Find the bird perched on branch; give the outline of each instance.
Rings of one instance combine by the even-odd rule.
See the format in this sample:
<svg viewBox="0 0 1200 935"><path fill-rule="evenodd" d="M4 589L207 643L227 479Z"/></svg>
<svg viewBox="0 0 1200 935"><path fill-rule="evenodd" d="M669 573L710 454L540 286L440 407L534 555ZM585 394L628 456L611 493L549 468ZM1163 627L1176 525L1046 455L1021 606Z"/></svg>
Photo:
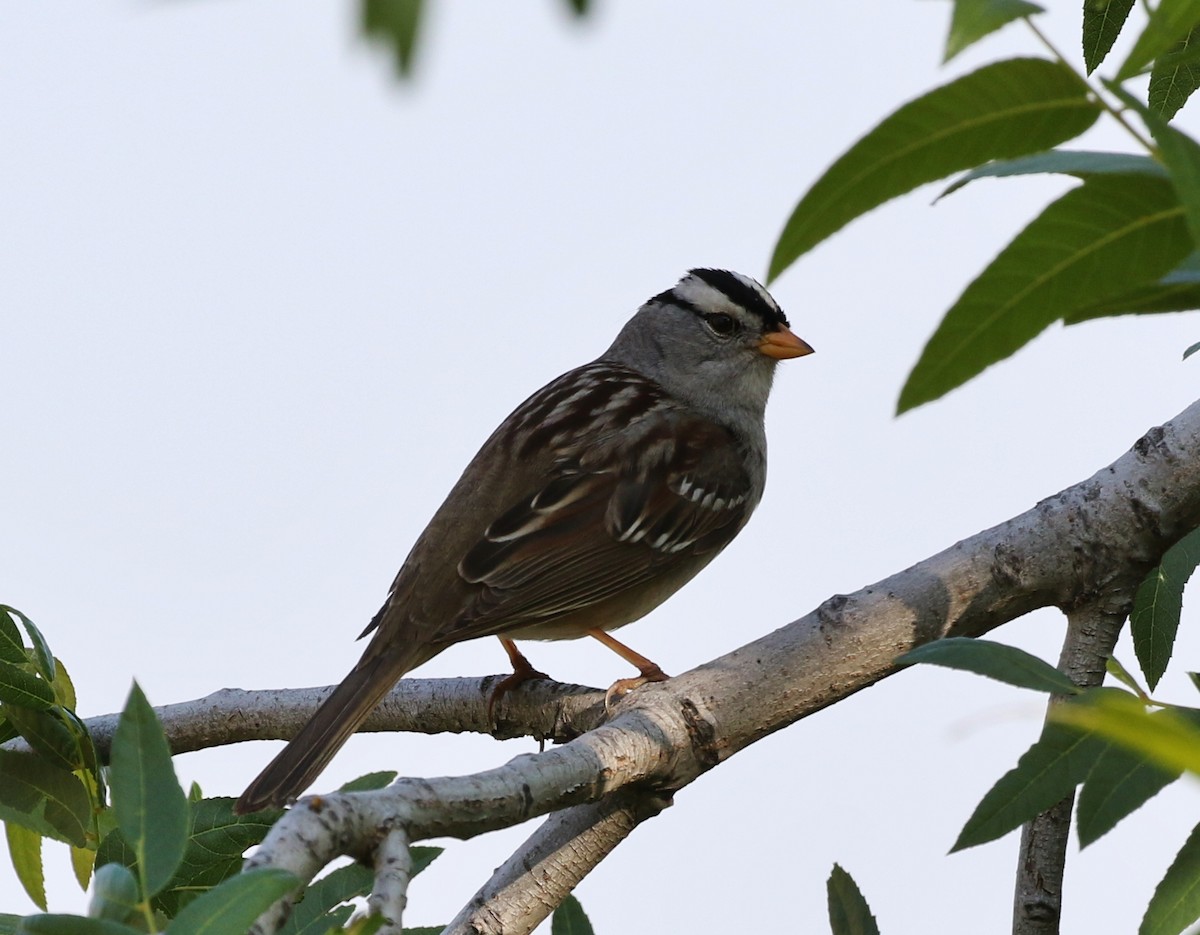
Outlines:
<svg viewBox="0 0 1200 935"><path fill-rule="evenodd" d="M240 814L287 803L310 784L400 677L455 643L488 635L501 637L515 670L502 686L537 675L511 640L595 637L638 668L640 675L613 688L666 678L659 667L616 640L608 632L640 618L668 598L716 556L743 527L763 495L766 473L765 409L777 361L812 353L812 348L791 332L783 312L764 287L746 275L718 269L693 269L674 286L644 303L601 357L557 378L524 401L487 439L408 554L382 607L362 635L374 633L360 660L309 721L245 791L235 806Z"/></svg>

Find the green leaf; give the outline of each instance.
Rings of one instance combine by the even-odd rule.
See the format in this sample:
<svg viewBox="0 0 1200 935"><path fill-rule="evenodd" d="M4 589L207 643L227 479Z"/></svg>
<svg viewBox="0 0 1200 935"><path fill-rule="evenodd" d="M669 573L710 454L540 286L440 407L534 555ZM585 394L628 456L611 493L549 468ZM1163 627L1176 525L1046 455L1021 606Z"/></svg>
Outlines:
<svg viewBox="0 0 1200 935"><path fill-rule="evenodd" d="M1131 78L1186 37L1193 27L1200 23L1200 0L1161 0L1152 11L1148 22L1115 77L1118 82Z"/></svg>
<svg viewBox="0 0 1200 935"><path fill-rule="evenodd" d="M1199 350L1200 350L1200 341L1190 346L1184 351L1182 359L1185 360Z"/></svg>
<svg viewBox="0 0 1200 935"><path fill-rule="evenodd" d="M140 688L135 681L112 741L110 777L113 808L121 834L135 851L144 897L155 895L170 880L182 858L187 839L188 803L174 772L168 745L158 720Z"/></svg>
<svg viewBox="0 0 1200 935"><path fill-rule="evenodd" d="M1084 780L1105 748L1103 741L1052 721L1045 725L1041 736L1019 760L1017 766L1002 777L983 798L965 825L952 849L956 851L997 839L1020 826L1065 798ZM1055 704L1051 709L1066 708L1068 704Z"/></svg>
<svg viewBox="0 0 1200 935"><path fill-rule="evenodd" d="M1081 848L1091 844L1181 775L1179 770L1166 770L1118 746L1109 746L1101 755L1096 764L1085 780L1079 793L1076 820Z"/></svg>
<svg viewBox="0 0 1200 935"><path fill-rule="evenodd" d="M569 11L579 18L585 17L590 11L590 0L566 0L566 5Z"/></svg>
<svg viewBox="0 0 1200 935"><path fill-rule="evenodd" d="M1118 85L1106 81L1105 86L1128 106L1138 110L1153 136L1185 213L1194 243L1200 244L1200 145L1190 137L1172 127L1162 118L1150 111Z"/></svg>
<svg viewBox="0 0 1200 935"><path fill-rule="evenodd" d="M16 935L22 917L14 914L4 913L0 913L0 935Z"/></svg>
<svg viewBox="0 0 1200 935"><path fill-rule="evenodd" d="M1014 20L1045 11L1042 7L1025 0L955 0L950 27L943 58L943 64L971 45Z"/></svg>
<svg viewBox="0 0 1200 935"><path fill-rule="evenodd" d="M245 851L263 840L282 810L270 810L243 816L233 814L234 798L220 797L200 800L192 805L187 843L181 860L169 883L158 892L153 904L173 918L193 899L240 872ZM105 849L105 853L114 853L115 859L125 863L115 852ZM119 844L122 839L116 838L111 844Z"/></svg>
<svg viewBox="0 0 1200 935"><path fill-rule="evenodd" d="M1051 722L1092 732L1137 753L1168 770L1184 770L1200 774L1200 728L1191 723L1192 709L1168 709L1150 714L1141 700L1130 694L1116 689L1094 689L1065 703L1053 707L1048 714Z"/></svg>
<svg viewBox="0 0 1200 935"><path fill-rule="evenodd" d="M0 820L18 823L44 836L79 846L86 844L86 831L92 820L91 800L82 782L72 774L59 769L34 756L0 750Z"/></svg>
<svg viewBox="0 0 1200 935"><path fill-rule="evenodd" d="M172 922L170 928L171 935L226 935L247 930L257 917L299 885L300 881L292 873L276 868L258 868L235 876L189 903Z"/></svg>
<svg viewBox="0 0 1200 935"><path fill-rule="evenodd" d="M24 645L7 605L0 605L0 661L15 664L21 664L27 661Z"/></svg>
<svg viewBox="0 0 1200 935"><path fill-rule="evenodd" d="M57 676L54 657L46 641L40 631L29 617L19 611L9 608L11 612L17 615L21 621L30 640L33 651L34 661L39 674L49 683L53 683Z"/></svg>
<svg viewBox="0 0 1200 935"><path fill-rule="evenodd" d="M994 63L943 86L899 108L855 144L820 177L799 202L781 233L770 264L769 279L774 279L801 255L860 215L914 188L994 159L1005 159L1045 150L1082 133L1096 121L1099 111L1083 82L1066 66L1039 59L1015 59Z"/></svg>
<svg viewBox="0 0 1200 935"><path fill-rule="evenodd" d="M900 656L896 661L903 664L928 663L973 672L1019 687L1052 693L1074 694L1081 691L1068 677L1046 662L1018 648L987 640L961 637L948 637L924 644Z"/></svg>
<svg viewBox="0 0 1200 935"><path fill-rule="evenodd" d="M373 872L360 864L352 864L337 869L311 883L304 891L303 898L296 906L278 935L322 935L330 929L325 921L332 909L351 899L368 894L373 883Z"/></svg>
<svg viewBox="0 0 1200 935"><path fill-rule="evenodd" d="M1166 120L1171 120L1200 85L1200 30L1194 28L1165 55L1156 61L1151 73L1148 95L1149 109Z"/></svg>
<svg viewBox="0 0 1200 935"><path fill-rule="evenodd" d="M86 891L93 875L93 869L95 862L96 851L88 847L80 847L70 844L70 854L72 870L81 890Z"/></svg>
<svg viewBox="0 0 1200 935"><path fill-rule="evenodd" d="M26 893L37 907L45 911L47 907L42 852L42 836L36 832L14 822L7 822L5 826L6 838L13 868Z"/></svg>
<svg viewBox="0 0 1200 935"><path fill-rule="evenodd" d="M107 919L117 922L132 922L140 913L140 902L137 882L128 868L116 863L108 863L99 867L95 873L93 890L89 904L88 913L90 917Z"/></svg>
<svg viewBox="0 0 1200 935"><path fill-rule="evenodd" d="M33 660L38 671L47 682L53 683L56 676L54 657L40 631L28 616L10 605L0 604L0 617L10 624L13 617L19 619L29 638L33 649ZM25 661L23 646L18 636L15 643L23 648L20 659L8 659L12 662ZM12 643L12 635L1 637L0 641Z"/></svg>
<svg viewBox="0 0 1200 935"><path fill-rule="evenodd" d="M5 713L8 719L35 752L49 763L68 772L83 768L85 764L81 737L77 734L75 723L66 719L62 709L56 705L48 709L40 710L10 706L6 706Z"/></svg>
<svg viewBox="0 0 1200 935"><path fill-rule="evenodd" d="M1131 632L1136 653L1149 687L1153 691L1164 673L1171 656L1181 614L1184 587L1200 561L1200 528L1185 536L1163 555L1160 565L1149 573L1138 588L1131 616Z"/></svg>
<svg viewBox="0 0 1200 935"><path fill-rule="evenodd" d="M345 792L352 792L371 791L383 788L390 784L399 774L395 771L384 770L366 774L348 782L341 786L338 791Z"/></svg>
<svg viewBox="0 0 1200 935"><path fill-rule="evenodd" d="M1134 677L1115 656L1110 656L1106 661L1106 672L1136 694L1144 698L1146 693Z"/></svg>
<svg viewBox="0 0 1200 935"><path fill-rule="evenodd" d="M55 703L54 686L24 669L10 663L0 662L0 702L25 708L45 710Z"/></svg>
<svg viewBox="0 0 1200 935"><path fill-rule="evenodd" d="M18 935L145 935L137 929L106 919L100 919L64 914L38 914L24 917L17 928Z"/></svg>
<svg viewBox="0 0 1200 935"><path fill-rule="evenodd" d="M594 935L593 928L579 901L573 895L568 894L563 901L555 910L552 916L551 935Z"/></svg>
<svg viewBox="0 0 1200 935"><path fill-rule="evenodd" d="M1191 833L1155 890L1138 931L1139 935L1177 935L1200 917L1200 826L1196 826Z"/></svg>
<svg viewBox="0 0 1200 935"><path fill-rule="evenodd" d="M974 169L959 177L938 196L937 201L955 192L974 180L992 177L1007 177L1038 174L1063 174L1083 179L1096 175L1127 174L1141 174L1167 178L1167 171L1161 163L1148 156L1115 152L1072 150L1052 150L1014 159L994 161Z"/></svg>
<svg viewBox="0 0 1200 935"><path fill-rule="evenodd" d="M1091 178L1050 205L971 283L942 320L910 374L897 403L900 413L942 396L1021 348L1056 320L1152 282L1176 266L1192 250L1185 221L1172 185L1158 178L1116 174Z"/></svg>
<svg viewBox="0 0 1200 935"><path fill-rule="evenodd" d="M1106 57L1119 34L1133 5L1134 0L1085 0L1083 7L1083 50L1087 73L1090 75Z"/></svg>
<svg viewBox="0 0 1200 935"><path fill-rule="evenodd" d="M365 37L382 43L392 51L398 73L404 79L412 74L413 60L422 14L423 5L421 0L363 0L361 10L361 30Z"/></svg>
<svg viewBox="0 0 1200 935"><path fill-rule="evenodd" d="M857 885L848 872L835 863L827 884L829 913L832 935L879 935L878 925L866 901Z"/></svg>
<svg viewBox="0 0 1200 935"><path fill-rule="evenodd" d="M1098 318L1126 314L1145 314L1182 311L1200 308L1200 254L1191 253L1177 267L1155 282L1137 287L1126 294L1111 298L1064 316L1064 324L1071 325Z"/></svg>

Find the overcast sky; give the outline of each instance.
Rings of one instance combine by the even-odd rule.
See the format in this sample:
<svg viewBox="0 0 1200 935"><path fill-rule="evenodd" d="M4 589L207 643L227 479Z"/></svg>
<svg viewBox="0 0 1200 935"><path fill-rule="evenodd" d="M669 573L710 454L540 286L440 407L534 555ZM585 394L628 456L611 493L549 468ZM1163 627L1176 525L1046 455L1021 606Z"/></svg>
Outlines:
<svg viewBox="0 0 1200 935"><path fill-rule="evenodd" d="M538 385L600 353L638 304L693 266L714 264L763 277L774 240L799 195L841 151L898 104L990 59L1040 51L1019 27L938 69L950 5L606 2L582 25L555 3L440 3L426 22L415 83L398 86L388 56L357 37L353 4L201 0L175 4L41 2L0 8L0 359L3 363L0 600L28 612L72 671L84 716L119 710L134 676L157 705L220 689L328 684L342 678L362 649L353 639L377 608L411 543L491 428ZM1200 359L1178 360L1200 336L1200 315L1161 316L1056 328L950 397L895 420L899 387L944 310L1001 246L1070 181L981 181L932 208L933 186L862 219L789 270L772 290L816 355L781 365L769 411L770 483L758 515L701 578L621 637L672 673L688 669L1019 512L1101 468L1196 397ZM1042 699L962 674L923 669L906 672L763 741L680 793L673 808L641 828L576 891L598 932L827 931L824 883L835 860L855 877L888 935L937 931L1008 932L1016 838L946 857L974 804L1038 734ZM1082 854L1070 846L1064 932L1132 932L1157 880L1197 818L1196 784L1185 780ZM320 780L321 789L374 769L433 776L493 767L534 744L449 736L355 738ZM411 892L411 924L446 922L533 825L450 847ZM180 779L236 796L278 746L259 742L177 758ZM617 657L589 641L526 646L532 661L559 678L602 686L630 673ZM504 672L501 647L490 639L453 648L418 671L423 676ZM1061 640L1062 616L1043 611L993 634L1054 660ZM51 908L82 908L62 847L48 847ZM1200 656L1189 626L1159 695L1192 703L1184 673ZM1078 49L1078 3L1067 3L1045 24L1064 50ZM0 911L33 911L7 866L2 867ZM1101 130L1089 145L1127 149L1124 137Z"/></svg>

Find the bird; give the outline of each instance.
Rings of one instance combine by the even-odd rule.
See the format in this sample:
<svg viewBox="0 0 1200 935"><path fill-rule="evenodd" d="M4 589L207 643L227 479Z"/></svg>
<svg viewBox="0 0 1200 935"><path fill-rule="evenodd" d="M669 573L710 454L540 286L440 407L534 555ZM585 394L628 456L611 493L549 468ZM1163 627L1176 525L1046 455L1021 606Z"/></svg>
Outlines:
<svg viewBox="0 0 1200 935"><path fill-rule="evenodd" d="M608 633L652 611L698 573L741 531L763 495L766 478L765 410L777 362L813 353L812 347L793 333L782 309L762 285L747 275L717 268L696 268L639 307L603 355L551 381L518 406L487 439L412 547L379 610L359 638L372 635L358 663L235 803L240 814L286 805L311 785L341 747L401 677L455 643L488 635L499 636L515 671L501 686L543 674L534 670L512 641L594 637L638 668L639 677L617 683L622 690L666 677L658 666Z"/></svg>

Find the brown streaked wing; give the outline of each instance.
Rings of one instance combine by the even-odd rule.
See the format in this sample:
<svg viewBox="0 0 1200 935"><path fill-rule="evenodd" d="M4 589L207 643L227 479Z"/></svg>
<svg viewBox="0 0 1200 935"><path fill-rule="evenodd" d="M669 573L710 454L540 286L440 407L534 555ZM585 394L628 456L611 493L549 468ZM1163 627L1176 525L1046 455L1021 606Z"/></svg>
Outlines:
<svg viewBox="0 0 1200 935"><path fill-rule="evenodd" d="M458 569L464 580L479 587L476 597L439 637L457 640L550 621L624 593L700 556L721 550L741 528L752 505L748 501L749 477L735 439L727 429L665 406L598 444L564 453L557 474L541 489L504 513L462 560Z"/></svg>

